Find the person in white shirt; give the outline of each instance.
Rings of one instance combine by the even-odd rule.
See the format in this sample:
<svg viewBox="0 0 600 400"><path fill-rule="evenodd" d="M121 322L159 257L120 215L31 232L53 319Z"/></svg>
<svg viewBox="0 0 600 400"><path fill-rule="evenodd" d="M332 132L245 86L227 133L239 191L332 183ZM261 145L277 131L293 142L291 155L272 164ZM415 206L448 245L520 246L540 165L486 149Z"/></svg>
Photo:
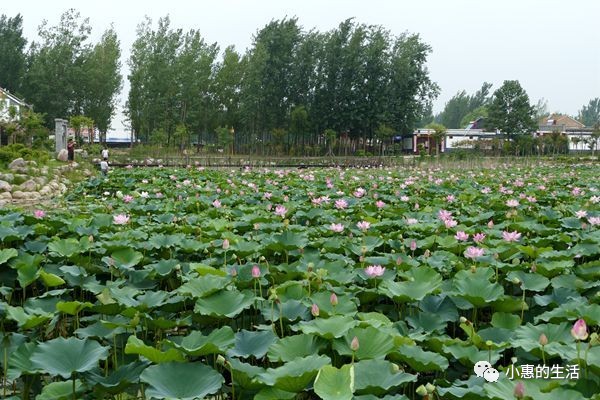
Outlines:
<svg viewBox="0 0 600 400"><path fill-rule="evenodd" d="M107 160L108 160L109 154L108 148L104 147L101 153L102 159Z"/></svg>
<svg viewBox="0 0 600 400"><path fill-rule="evenodd" d="M100 163L100 165L101 171L104 176L107 176L108 172L109 165L108 164L107 158L104 158Z"/></svg>

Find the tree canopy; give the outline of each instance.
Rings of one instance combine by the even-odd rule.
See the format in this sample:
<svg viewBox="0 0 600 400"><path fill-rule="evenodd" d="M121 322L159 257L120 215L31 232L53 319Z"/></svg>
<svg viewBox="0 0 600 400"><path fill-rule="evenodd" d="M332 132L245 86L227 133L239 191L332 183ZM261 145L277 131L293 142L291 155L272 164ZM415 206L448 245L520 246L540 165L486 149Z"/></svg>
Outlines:
<svg viewBox="0 0 600 400"><path fill-rule="evenodd" d="M535 108L530 104L528 95L517 80L506 80L501 87L494 92L493 99L488 108L489 117L488 115L487 125L492 129L497 129L510 136L518 134L528 133L534 131L537 127L537 123L534 118Z"/></svg>

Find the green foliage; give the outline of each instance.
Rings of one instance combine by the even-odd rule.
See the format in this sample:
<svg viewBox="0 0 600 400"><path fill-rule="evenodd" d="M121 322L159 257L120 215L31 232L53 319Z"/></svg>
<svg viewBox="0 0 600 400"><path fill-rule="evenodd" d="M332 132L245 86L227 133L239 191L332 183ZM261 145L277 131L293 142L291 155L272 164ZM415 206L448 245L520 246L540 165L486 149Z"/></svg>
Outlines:
<svg viewBox="0 0 600 400"><path fill-rule="evenodd" d="M504 81L503 85L494 92L493 99L488 108L489 116L487 124L492 129L498 129L502 132L512 137L520 134L529 133L537 129L537 123L534 119L534 107L530 105L529 98L527 94L518 81Z"/></svg>
<svg viewBox="0 0 600 400"><path fill-rule="evenodd" d="M20 13L13 17L8 17L3 14L0 17L0 87L4 88L12 92L20 92L23 74L26 66L26 58L24 50L27 42L23 35L23 19Z"/></svg>
<svg viewBox="0 0 600 400"><path fill-rule="evenodd" d="M29 161L35 161L39 164L42 164L46 162L51 158L47 151L35 149L27 147L22 144L13 144L6 146L0 146L0 168L6 168L10 162L17 158L22 158Z"/></svg>
<svg viewBox="0 0 600 400"><path fill-rule="evenodd" d="M481 88L473 95L468 95L464 90L458 93L447 102L442 113L436 117L439 122L451 129L460 129L465 127L464 122L468 115L472 115L474 111L489 104L491 99L489 93L492 84L484 82ZM474 115L475 118L480 116L482 115ZM470 118L467 123L473 118Z"/></svg>
<svg viewBox="0 0 600 400"><path fill-rule="evenodd" d="M587 127L592 127L600 124L600 98L595 98L590 100L588 104L583 106L579 112L578 117L579 121L583 123Z"/></svg>

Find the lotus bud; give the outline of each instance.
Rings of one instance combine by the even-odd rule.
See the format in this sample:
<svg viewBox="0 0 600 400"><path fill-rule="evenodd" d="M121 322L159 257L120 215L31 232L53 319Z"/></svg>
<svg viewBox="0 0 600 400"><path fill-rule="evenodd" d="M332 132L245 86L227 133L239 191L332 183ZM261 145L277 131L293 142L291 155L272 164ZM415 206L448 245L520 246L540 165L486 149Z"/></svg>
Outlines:
<svg viewBox="0 0 600 400"><path fill-rule="evenodd" d="M518 360L517 357L512 357L511 360L511 362L513 365L517 363Z"/></svg>
<svg viewBox="0 0 600 400"><path fill-rule="evenodd" d="M537 267L535 263L533 263L530 268L530 269L532 273L536 273L537 269Z"/></svg>
<svg viewBox="0 0 600 400"><path fill-rule="evenodd" d="M429 249L426 249L424 253L424 257L426 258L430 257L430 253L431 254Z"/></svg>
<svg viewBox="0 0 600 400"><path fill-rule="evenodd" d="M310 262L311 263L308 263L307 267L307 271L310 272L312 272L314 268L314 263Z"/></svg>
<svg viewBox="0 0 600 400"><path fill-rule="evenodd" d="M259 269L258 265L254 265L252 268L251 273L253 278L257 279L260 278L261 274L260 267Z"/></svg>
<svg viewBox="0 0 600 400"><path fill-rule="evenodd" d="M573 337L577 340L586 340L588 337L587 326L585 320L581 319L578 319L573 326L571 330L571 333Z"/></svg>
<svg viewBox="0 0 600 400"><path fill-rule="evenodd" d="M521 282L519 278L516 277L512 279L512 283L516 285L519 285Z"/></svg>
<svg viewBox="0 0 600 400"><path fill-rule="evenodd" d="M359 342L359 340L355 335L351 342L350 346L352 350L352 351L356 352L359 348L360 347Z"/></svg>
<svg viewBox="0 0 600 400"><path fill-rule="evenodd" d="M400 257L399 256L396 260L396 265L400 266L402 263L402 258Z"/></svg>
<svg viewBox="0 0 600 400"><path fill-rule="evenodd" d="M226 362L226 360L222 355L218 355L216 361L217 365L224 366Z"/></svg>
<svg viewBox="0 0 600 400"><path fill-rule="evenodd" d="M525 387L522 381L519 381L515 386L514 390L514 394L515 398L519 399L523 399L525 395Z"/></svg>
<svg viewBox="0 0 600 400"><path fill-rule="evenodd" d="M94 241L94 237L93 235L89 235L88 239L90 243L93 243Z"/></svg>
<svg viewBox="0 0 600 400"><path fill-rule="evenodd" d="M411 251L415 251L417 248L417 244L415 240L412 240L410 244L410 249Z"/></svg>
<svg viewBox="0 0 600 400"><path fill-rule="evenodd" d="M224 239L222 245L223 249L226 250L230 247L230 243L228 239Z"/></svg>
<svg viewBox="0 0 600 400"><path fill-rule="evenodd" d="M314 317L318 317L320 313L320 311L318 306L316 303L311 306L311 313L313 316Z"/></svg>
<svg viewBox="0 0 600 400"><path fill-rule="evenodd" d="M546 346L548 344L548 340L547 336L543 333L542 333L539 338L539 342L541 346Z"/></svg>
<svg viewBox="0 0 600 400"><path fill-rule="evenodd" d="M421 396L427 396L428 393L426 387L424 385L420 385L416 390L416 393Z"/></svg>
<svg viewBox="0 0 600 400"><path fill-rule="evenodd" d="M237 277L238 273L237 274L237 269L236 267L232 267L230 271L230 275L233 277Z"/></svg>
<svg viewBox="0 0 600 400"><path fill-rule="evenodd" d="M429 394L433 393L434 392L436 388L435 385L431 384L432 383L427 383L425 386L426 389Z"/></svg>
<svg viewBox="0 0 600 400"><path fill-rule="evenodd" d="M330 297L330 302L332 306L336 306L338 303L338 299L336 294L334 293L332 293Z"/></svg>

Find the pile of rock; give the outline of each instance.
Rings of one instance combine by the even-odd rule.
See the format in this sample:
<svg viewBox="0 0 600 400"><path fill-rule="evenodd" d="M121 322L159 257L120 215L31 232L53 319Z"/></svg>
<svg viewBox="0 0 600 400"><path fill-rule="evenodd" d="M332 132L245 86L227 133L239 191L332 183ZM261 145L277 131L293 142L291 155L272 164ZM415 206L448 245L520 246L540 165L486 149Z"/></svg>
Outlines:
<svg viewBox="0 0 600 400"><path fill-rule="evenodd" d="M48 166L38 167L36 161L26 161L19 157L9 164L10 173L0 173L0 207L12 202L17 203L37 202L53 198L62 194L67 190L67 186L69 182L62 174L62 172L76 167L76 164L62 166L56 169L54 174L50 176Z"/></svg>

